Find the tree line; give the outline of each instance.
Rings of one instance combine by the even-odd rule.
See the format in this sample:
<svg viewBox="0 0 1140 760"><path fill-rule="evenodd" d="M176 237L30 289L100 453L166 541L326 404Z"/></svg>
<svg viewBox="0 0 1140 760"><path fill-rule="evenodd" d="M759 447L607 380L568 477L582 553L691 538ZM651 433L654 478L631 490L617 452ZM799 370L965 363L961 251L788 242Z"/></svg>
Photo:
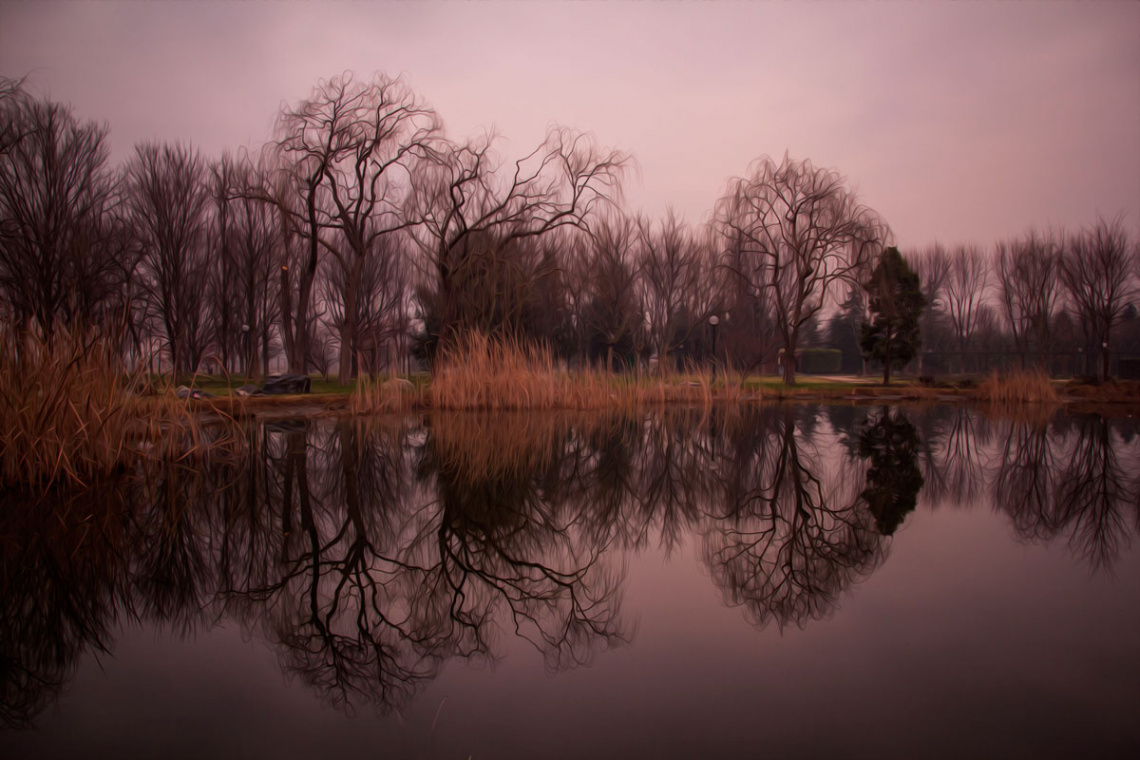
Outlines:
<svg viewBox="0 0 1140 760"><path fill-rule="evenodd" d="M60 329L98 329L113 337L126 360L178 375L206 369L264 375L274 363L299 373L317 371L346 382L359 373L426 363L468 331L547 345L570 365L620 369L676 366L713 359L746 372L781 364L786 379L794 383L799 349L829 345L863 366L863 351L889 366L899 361L895 340L923 363L916 336L893 328L886 348L858 348L892 236L886 221L860 201L840 174L802 159L762 157L727 185L707 225L691 225L671 210L658 220L625 211L621 186L634 158L573 129L552 126L539 146L515 161L502 158L496 133L460 140L447 135L441 118L403 79L377 74L366 81L347 73L318 83L308 98L282 108L272 141L210 159L187 143L142 142L118 167L110 161L107 126L78 118L69 107L33 96L20 80L0 79L0 315L17 330L34 330L49 339ZM903 252L922 283L921 341L955 357L957 371L977 369L979 352L1004 352L1045 366L1048 350L1072 339L1108 352L1120 324L1133 318L1138 258L1119 218L1071 235L1034 233L997 245L992 255L970 246Z"/></svg>

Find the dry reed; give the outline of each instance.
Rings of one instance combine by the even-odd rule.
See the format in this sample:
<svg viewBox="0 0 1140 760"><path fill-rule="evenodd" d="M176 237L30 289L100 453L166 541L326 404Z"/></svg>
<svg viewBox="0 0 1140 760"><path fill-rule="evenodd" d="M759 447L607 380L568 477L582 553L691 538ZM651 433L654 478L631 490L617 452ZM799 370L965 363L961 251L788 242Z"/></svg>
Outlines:
<svg viewBox="0 0 1140 760"><path fill-rule="evenodd" d="M1004 374L992 373L978 388L977 399L994 404L1038 403L1051 404L1059 404L1061 400L1057 390L1044 372L1019 370Z"/></svg>
<svg viewBox="0 0 1140 760"><path fill-rule="evenodd" d="M145 383L141 371L128 372L108 340L78 332L58 331L49 339L32 332L0 331L0 483L6 486L46 486L63 481L81 485L118 469L138 455L184 458L239 439L231 434L207 436L186 402L169 393L145 399L136 390Z"/></svg>
<svg viewBox="0 0 1140 760"><path fill-rule="evenodd" d="M433 409L448 410L598 409L640 407L644 405L678 403L709 405L715 401L741 401L744 395L739 379L721 374L715 381L709 369L690 368L685 374L644 376L613 375L590 368L572 373L560 368L547 347L524 345L512 340L493 340L474 332L441 355L425 397L425 403Z"/></svg>

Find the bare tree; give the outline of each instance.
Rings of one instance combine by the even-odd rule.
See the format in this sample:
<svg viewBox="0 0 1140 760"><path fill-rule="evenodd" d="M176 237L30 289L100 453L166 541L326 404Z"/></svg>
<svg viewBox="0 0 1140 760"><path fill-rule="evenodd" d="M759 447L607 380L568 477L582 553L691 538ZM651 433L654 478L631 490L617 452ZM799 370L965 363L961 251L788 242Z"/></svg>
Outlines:
<svg viewBox="0 0 1140 760"><path fill-rule="evenodd" d="M66 106L32 99L12 80L0 80L0 294L9 318L22 329L34 325L50 336L58 324L95 323L121 314L126 283L135 268L125 246L115 207L119 200L115 181L108 169L107 127L77 120Z"/></svg>
<svg viewBox="0 0 1140 760"><path fill-rule="evenodd" d="M773 360L779 345L774 307L769 289L735 273L747 270L744 245L729 243L723 254L724 265L717 267L717 281L726 312L726 317L721 329L724 355L746 375L762 364ZM851 288L861 293L861 289L852 284Z"/></svg>
<svg viewBox="0 0 1140 760"><path fill-rule="evenodd" d="M344 307L339 325L340 351L338 376L341 383L350 380L358 326L358 286L366 261L383 237L410 225L401 210L410 185L410 162L426 154L440 127L439 119L431 109L424 105L404 82L378 73L370 83L355 82L350 72L320 83L310 98L282 115L280 150L288 156L305 179L305 226L313 256L318 243L342 269Z"/></svg>
<svg viewBox="0 0 1140 760"><path fill-rule="evenodd" d="M355 339L356 349L353 353L353 373L363 369L356 366L358 358L368 359L367 371L375 372L380 361L381 353L402 335L405 324L405 313L410 280L409 261L405 251L410 242L395 235L387 235L375 244L371 253L362 259L362 264L354 280L352 272L332 261L326 266L321 282L321 297L328 309L328 321L337 334L343 336L347 305L353 301L355 306ZM350 300L349 291L354 291L355 295ZM341 356L345 350L342 344Z"/></svg>
<svg viewBox="0 0 1140 760"><path fill-rule="evenodd" d="M669 353L689 340L719 306L713 298L713 288L709 276L714 270L710 245L696 237L670 207L664 220L655 226L642 217L637 223L639 250L638 254L648 335L662 371L668 367Z"/></svg>
<svg viewBox="0 0 1140 760"><path fill-rule="evenodd" d="M1100 218L1096 224L1070 239L1060 258L1060 275L1074 307L1085 326L1087 333L1097 341L1102 353L1101 379L1108 378L1112 329L1121 319L1126 307L1137 290L1132 270L1134 253L1121 218L1110 221Z"/></svg>
<svg viewBox="0 0 1140 760"><path fill-rule="evenodd" d="M817 168L809 160L794 161L786 155L779 165L769 156L755 162L748 177L731 179L727 192L717 204L716 222L722 238L731 252L725 267L736 257L741 265L734 273L756 288L769 290L785 355L785 384L795 383L795 354L802 326L821 311L835 282L857 280L889 239L889 230L875 212L861 205L840 174L832 170Z"/></svg>
<svg viewBox="0 0 1140 760"><path fill-rule="evenodd" d="M0 157L6 153L26 135L27 126L18 117L20 111L25 105L29 99L23 88L24 78L14 79L0 76Z"/></svg>
<svg viewBox="0 0 1140 760"><path fill-rule="evenodd" d="M193 371L202 359L208 342L203 297L207 289L209 274L205 235L209 209L209 191L203 162L195 149L179 144L142 143L138 146L127 168L129 218L142 252L144 277L150 312L160 324L175 373Z"/></svg>
<svg viewBox="0 0 1140 760"><path fill-rule="evenodd" d="M907 252L903 255L919 275L922 291L929 307L924 310L921 320L922 337L924 346L930 346L937 319L937 313L945 304L945 290L950 276L952 265L951 259L945 247L937 242L920 250ZM926 373L922 351L918 359L919 375Z"/></svg>
<svg viewBox="0 0 1140 760"><path fill-rule="evenodd" d="M593 360L603 358L608 372L612 372L614 355L627 360L636 355L643 333L643 305L638 287L639 272L636 251L637 226L633 220L622 215L616 215L599 225L591 240L588 269L589 274L588 297L584 322L588 350Z"/></svg>
<svg viewBox="0 0 1140 760"><path fill-rule="evenodd" d="M277 313L277 271L283 260L274 206L258 198L262 185L262 171L245 155L234 158L227 154L211 168L211 182L215 206L212 237L213 315L215 322L215 342L219 349L223 363L228 366L231 354L240 357L244 374L248 377L267 372L271 326Z"/></svg>
<svg viewBox="0 0 1140 760"><path fill-rule="evenodd" d="M1044 363L1042 352L1049 342L1052 319L1060 296L1059 262L1063 239L1060 235L1031 230L1022 238L997 244L995 258L998 275L998 292L1002 314L1010 331L1022 367L1026 366L1027 356L1031 349L1036 353L1036 363L1042 367Z"/></svg>
<svg viewBox="0 0 1140 760"><path fill-rule="evenodd" d="M419 164L413 181L412 212L418 222L415 238L423 255L423 293L440 309L428 327L425 345L452 341L465 322L461 313L463 283L471 281L470 268L481 266L488 254L480 246L492 245L494 257L520 240L541 237L555 230L571 227L587 230L593 213L611 204L620 193L620 180L631 159L621 152L598 148L589 137L565 128L551 128L542 144L505 171L492 154L494 135L461 144L437 141L428 160Z"/></svg>
<svg viewBox="0 0 1140 760"><path fill-rule="evenodd" d="M944 292L947 310L958 342L959 360L959 372L965 371L966 348L979 327L989 279L989 268L981 250L971 245L957 245L950 254L951 266Z"/></svg>

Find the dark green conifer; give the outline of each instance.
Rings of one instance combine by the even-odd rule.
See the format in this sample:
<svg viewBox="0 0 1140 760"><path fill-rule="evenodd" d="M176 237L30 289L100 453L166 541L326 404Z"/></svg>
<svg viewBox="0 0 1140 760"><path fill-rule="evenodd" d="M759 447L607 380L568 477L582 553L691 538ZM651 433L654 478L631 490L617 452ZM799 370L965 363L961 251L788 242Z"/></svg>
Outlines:
<svg viewBox="0 0 1140 760"><path fill-rule="evenodd" d="M871 319L861 327L860 346L866 359L880 362L884 370L884 385L888 385L892 368L900 370L917 354L921 343L920 320L925 304L918 275L903 258L895 246L884 250L877 265L864 286L868 293Z"/></svg>

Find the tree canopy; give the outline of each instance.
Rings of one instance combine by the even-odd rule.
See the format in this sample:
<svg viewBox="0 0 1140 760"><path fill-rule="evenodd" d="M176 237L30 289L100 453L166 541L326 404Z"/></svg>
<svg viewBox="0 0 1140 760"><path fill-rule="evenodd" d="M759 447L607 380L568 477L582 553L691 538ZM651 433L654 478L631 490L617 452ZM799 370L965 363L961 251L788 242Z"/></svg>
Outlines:
<svg viewBox="0 0 1140 760"><path fill-rule="evenodd" d="M871 319L862 326L860 344L865 357L883 364L883 385L889 384L891 368L902 369L917 353L921 344L920 318L925 306L925 298L921 291L919 276L904 259L895 246L884 249L874 270L864 286L868 294Z"/></svg>

